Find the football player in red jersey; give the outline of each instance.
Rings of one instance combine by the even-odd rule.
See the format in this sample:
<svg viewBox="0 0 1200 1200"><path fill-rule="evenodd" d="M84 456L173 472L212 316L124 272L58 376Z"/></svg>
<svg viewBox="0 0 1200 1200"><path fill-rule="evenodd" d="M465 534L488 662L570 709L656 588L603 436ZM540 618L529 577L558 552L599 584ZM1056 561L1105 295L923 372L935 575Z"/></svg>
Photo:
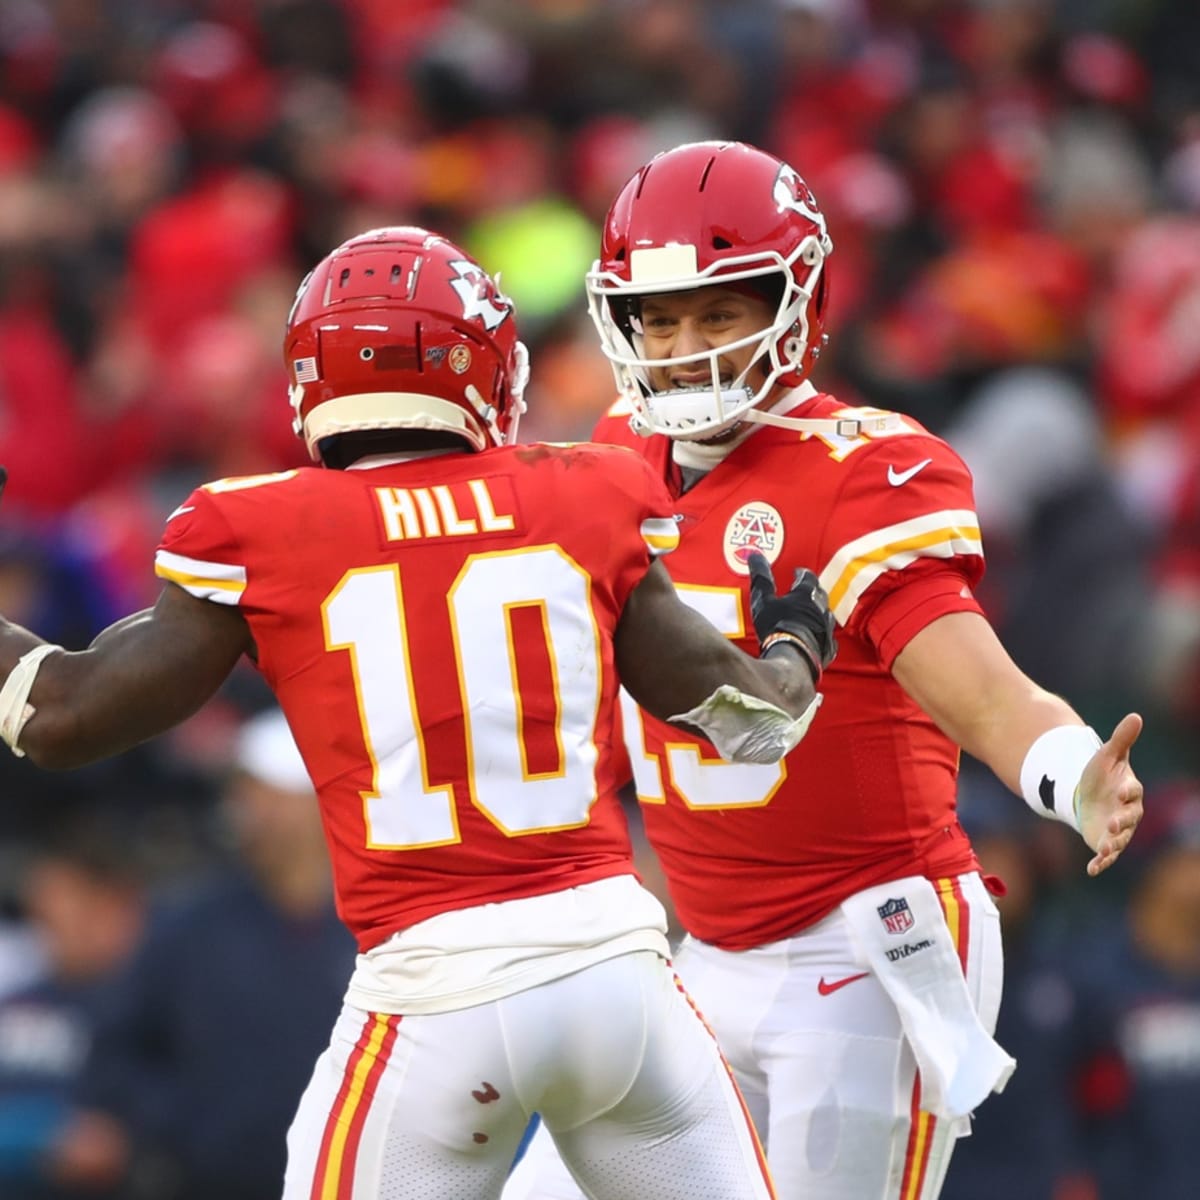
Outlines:
<svg viewBox="0 0 1200 1200"><path fill-rule="evenodd" d="M675 960L681 977L715 1031L751 1108L782 1200L928 1200L938 1194L954 1142L976 1104L1006 1081L1013 1062L992 1040L1003 975L998 917L954 808L959 747L978 757L1040 814L1073 824L1094 852L1089 873L1104 871L1127 846L1142 812L1142 789L1128 762L1142 720L1129 714L1103 743L1065 701L1040 688L1013 665L972 595L984 562L969 472L949 446L901 414L847 407L807 379L823 343L830 234L813 194L791 166L745 143L682 145L651 160L623 187L607 215L600 256L587 280L590 307L621 396L594 436L636 449L674 494L682 541L668 568L682 596L743 646L742 591L752 550L781 566L804 562L818 570L838 623L839 655L825 678L821 720L798 749L778 764L731 764L629 704L625 730L648 839L657 852L686 938ZM535 1150L505 1198L577 1195L551 1163L540 1178Z"/></svg>
<svg viewBox="0 0 1200 1200"><path fill-rule="evenodd" d="M763 661L744 654L679 600L658 557L678 541L673 501L643 459L619 447L513 445L527 369L510 302L478 265L448 241L415 227L376 230L343 243L304 280L288 320L285 345L295 423L317 467L207 483L169 516L155 564L164 585L156 606L103 631L86 651L71 653L0 621L0 736L43 767L70 767L123 749L184 719L210 697L243 654L251 657L279 699L318 794L342 915L362 949L330 1047L318 1062L290 1132L285 1200L497 1196L531 1112L539 1110L592 1195L617 1200L653 1195L681 1200L767 1200L773 1193L751 1125L713 1039L670 970L663 908L637 881L617 792L617 678L652 712L703 731L735 762L775 762L802 737L816 705L815 682L833 653L832 618L810 572L777 597L766 562L757 560L750 590Z"/></svg>

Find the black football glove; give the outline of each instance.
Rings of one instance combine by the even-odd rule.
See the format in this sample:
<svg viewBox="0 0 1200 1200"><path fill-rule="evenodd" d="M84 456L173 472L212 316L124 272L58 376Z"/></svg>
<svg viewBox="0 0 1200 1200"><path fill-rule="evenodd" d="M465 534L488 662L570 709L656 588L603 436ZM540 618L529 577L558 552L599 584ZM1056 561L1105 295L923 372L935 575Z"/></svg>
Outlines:
<svg viewBox="0 0 1200 1200"><path fill-rule="evenodd" d="M790 592L777 596L771 566L760 551L752 551L747 558L750 580L750 604L752 618L760 645L760 656L766 658L775 646L788 644L801 653L808 663L813 674L814 686L818 683L824 669L836 656L835 620L828 606L828 598L815 573L805 568L796 569Z"/></svg>

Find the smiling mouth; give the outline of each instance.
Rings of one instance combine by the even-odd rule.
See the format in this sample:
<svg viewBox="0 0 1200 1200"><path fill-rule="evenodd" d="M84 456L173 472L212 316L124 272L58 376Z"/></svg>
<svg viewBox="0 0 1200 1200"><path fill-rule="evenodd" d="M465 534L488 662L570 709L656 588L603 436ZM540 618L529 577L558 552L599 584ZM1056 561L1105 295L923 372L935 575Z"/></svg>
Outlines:
<svg viewBox="0 0 1200 1200"><path fill-rule="evenodd" d="M710 375L699 379L684 379L677 377L673 377L670 382L673 390L681 391L702 392L713 390L713 382ZM721 389L727 389L732 381L731 377L722 374L719 379L719 385Z"/></svg>

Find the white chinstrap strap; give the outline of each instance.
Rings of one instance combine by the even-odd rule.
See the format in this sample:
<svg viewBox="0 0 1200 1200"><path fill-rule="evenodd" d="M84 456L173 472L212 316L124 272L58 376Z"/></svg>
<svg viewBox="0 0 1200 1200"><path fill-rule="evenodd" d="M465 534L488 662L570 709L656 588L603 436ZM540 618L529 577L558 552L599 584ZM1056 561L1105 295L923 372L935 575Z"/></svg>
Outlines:
<svg viewBox="0 0 1200 1200"><path fill-rule="evenodd" d="M1029 748L1020 771L1020 783L1022 795L1029 807L1040 816L1061 821L1080 832L1078 787L1083 770L1103 742L1093 728L1081 725L1065 725L1053 728L1040 735Z"/></svg>
<svg viewBox="0 0 1200 1200"><path fill-rule="evenodd" d="M793 418L770 411L758 409L742 414L744 420L754 423L774 426L810 435L853 439L865 435L883 436L909 431L900 414L887 412L856 415L852 417L808 418Z"/></svg>
<svg viewBox="0 0 1200 1200"><path fill-rule="evenodd" d="M24 757L24 752L17 746L22 729L37 710L27 702L43 658L64 648L55 644L43 643L24 654L13 667L0 691L0 736L17 757Z"/></svg>
<svg viewBox="0 0 1200 1200"><path fill-rule="evenodd" d="M690 725L700 730L726 760L736 762L770 763L779 761L803 739L824 696L817 694L797 719L771 703L749 695L730 685L722 685L701 704L685 713L669 717L670 722Z"/></svg>

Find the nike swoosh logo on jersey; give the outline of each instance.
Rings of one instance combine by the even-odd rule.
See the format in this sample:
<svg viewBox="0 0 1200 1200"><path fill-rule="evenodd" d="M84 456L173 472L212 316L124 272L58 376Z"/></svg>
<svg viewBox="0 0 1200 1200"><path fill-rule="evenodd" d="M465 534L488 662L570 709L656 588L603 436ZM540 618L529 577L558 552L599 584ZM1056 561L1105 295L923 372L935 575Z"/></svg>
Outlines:
<svg viewBox="0 0 1200 1200"><path fill-rule="evenodd" d="M178 516L194 510L194 506L180 506L170 513L166 520L168 522Z"/></svg>
<svg viewBox="0 0 1200 1200"><path fill-rule="evenodd" d="M827 996L852 983L867 977L870 972L863 972L829 982L823 977L818 982L817 989L820 995Z"/></svg>
<svg viewBox="0 0 1200 1200"><path fill-rule="evenodd" d="M914 466L898 473L893 465L889 464L887 475L889 484L896 487L903 485L910 480L932 462L932 458L927 458Z"/></svg>

